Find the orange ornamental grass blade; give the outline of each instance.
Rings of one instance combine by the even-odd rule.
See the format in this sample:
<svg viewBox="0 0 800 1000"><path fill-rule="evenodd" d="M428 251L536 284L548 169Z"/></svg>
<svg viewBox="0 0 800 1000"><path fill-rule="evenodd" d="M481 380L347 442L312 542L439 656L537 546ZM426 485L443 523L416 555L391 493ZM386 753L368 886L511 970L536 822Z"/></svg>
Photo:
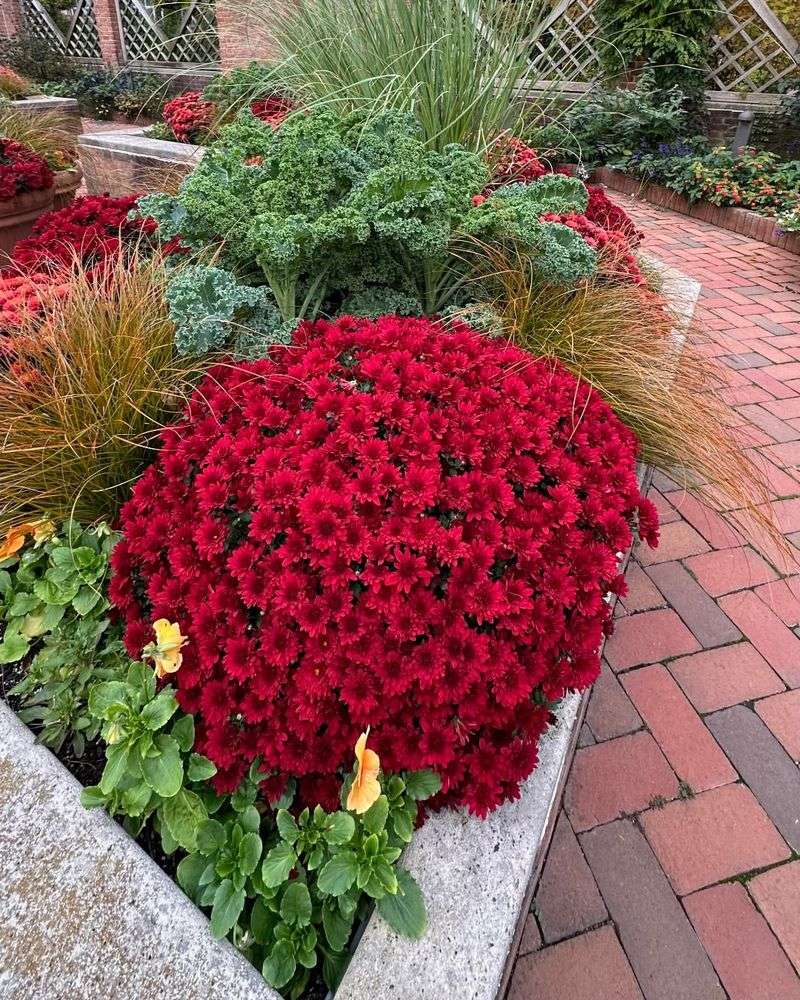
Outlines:
<svg viewBox="0 0 800 1000"><path fill-rule="evenodd" d="M381 788L378 778L380 763L377 753L366 747L369 730L369 726L366 732L362 733L359 737L355 747L355 753L358 764L357 773L349 792L347 800L347 809L360 814L366 812L380 796Z"/></svg>

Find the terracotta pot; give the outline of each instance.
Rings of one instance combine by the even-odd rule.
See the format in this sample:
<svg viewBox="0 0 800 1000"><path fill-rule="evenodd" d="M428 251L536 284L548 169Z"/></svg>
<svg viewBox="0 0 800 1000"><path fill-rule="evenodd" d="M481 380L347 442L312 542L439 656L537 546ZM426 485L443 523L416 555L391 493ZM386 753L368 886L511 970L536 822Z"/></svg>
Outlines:
<svg viewBox="0 0 800 1000"><path fill-rule="evenodd" d="M56 171L55 175L53 209L57 210L65 207L72 202L83 179L83 172L79 164L65 170Z"/></svg>
<svg viewBox="0 0 800 1000"><path fill-rule="evenodd" d="M40 215L52 209L55 187L44 190L22 193L11 199L0 201L0 254L7 254L18 241L30 235L34 223Z"/></svg>

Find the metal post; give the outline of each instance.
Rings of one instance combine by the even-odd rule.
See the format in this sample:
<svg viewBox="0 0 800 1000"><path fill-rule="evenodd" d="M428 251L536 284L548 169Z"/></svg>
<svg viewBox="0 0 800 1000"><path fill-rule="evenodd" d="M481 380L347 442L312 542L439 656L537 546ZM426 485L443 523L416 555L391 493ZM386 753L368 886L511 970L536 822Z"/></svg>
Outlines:
<svg viewBox="0 0 800 1000"><path fill-rule="evenodd" d="M749 142L749 139L755 117L755 113L751 110L746 110L739 113L736 133L732 144L731 151L734 156L740 155Z"/></svg>

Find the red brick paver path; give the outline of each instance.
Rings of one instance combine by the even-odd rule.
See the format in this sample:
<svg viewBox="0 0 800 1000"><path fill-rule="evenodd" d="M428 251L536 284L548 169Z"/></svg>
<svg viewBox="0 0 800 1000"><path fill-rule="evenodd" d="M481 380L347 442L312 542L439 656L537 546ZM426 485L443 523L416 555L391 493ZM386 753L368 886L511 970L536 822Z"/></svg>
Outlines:
<svg viewBox="0 0 800 1000"><path fill-rule="evenodd" d="M662 543L657 552L637 551L628 570L629 595L618 605L617 631L607 644L602 676L593 692L559 818L512 979L507 1000L800 1000L800 616L800 568L766 537L755 544L740 533L746 522L731 510L720 516L658 474L651 494L662 514ZM712 337L706 349L728 369L729 383L723 394L752 454L764 465L781 531L800 550L800 257L711 226L617 196L645 231L647 249L703 283L698 313Z"/></svg>

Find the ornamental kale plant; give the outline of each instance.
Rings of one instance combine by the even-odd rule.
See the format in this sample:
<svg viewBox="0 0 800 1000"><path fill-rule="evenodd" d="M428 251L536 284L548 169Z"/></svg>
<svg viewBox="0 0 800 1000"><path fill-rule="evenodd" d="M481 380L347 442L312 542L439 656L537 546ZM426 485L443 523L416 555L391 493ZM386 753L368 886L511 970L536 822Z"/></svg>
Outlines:
<svg viewBox="0 0 800 1000"><path fill-rule="evenodd" d="M543 212L582 212L588 196L580 180L564 177L544 177L538 185L508 186L485 197L479 195L489 181L489 170L481 157L453 144L439 152L428 149L412 115L391 111L369 120L325 110L291 117L276 131L245 112L225 130L175 196L155 195L140 199L139 211L156 219L162 239L181 237L185 245L198 250L211 246L219 249L218 263L245 285L268 285L281 316L275 322L293 327L303 317L351 312L362 307L372 315L390 310L434 314L459 301L470 275L463 243L475 251L475 240L515 243L532 256L545 281L568 284L595 271L596 255L569 227L539 221Z"/></svg>
<svg viewBox="0 0 800 1000"><path fill-rule="evenodd" d="M598 394L559 367L461 326L389 316L374 322L350 318L301 326L291 347L273 349L269 360L215 368L196 393L181 421L163 432L163 447L122 512L123 538L115 549L112 599L125 620L128 649L141 650L155 618L178 621L189 640L175 681L182 709L198 716L199 749L218 765L217 790L233 790L257 756L280 786L295 777L300 803L330 808L349 763L354 736L369 725L387 772L433 769L444 783L436 804L465 805L480 816L512 797L536 765L538 739L549 723L551 703L597 677L599 641L612 624L606 594L623 588L616 553L627 548L634 528L654 542L657 517L635 482L636 439Z"/></svg>
<svg viewBox="0 0 800 1000"><path fill-rule="evenodd" d="M111 625L105 590L110 552L118 536L105 525L87 529L72 521L65 522L57 531L55 525L44 521L11 529L2 548L0 567L0 619L4 625L0 653L0 663L16 663L31 657L24 678L9 693L21 699L20 719L37 727L39 741L58 751L70 736L73 753L81 757L86 742L97 737L99 727L86 709L89 683L116 675L126 659L118 628Z"/></svg>

